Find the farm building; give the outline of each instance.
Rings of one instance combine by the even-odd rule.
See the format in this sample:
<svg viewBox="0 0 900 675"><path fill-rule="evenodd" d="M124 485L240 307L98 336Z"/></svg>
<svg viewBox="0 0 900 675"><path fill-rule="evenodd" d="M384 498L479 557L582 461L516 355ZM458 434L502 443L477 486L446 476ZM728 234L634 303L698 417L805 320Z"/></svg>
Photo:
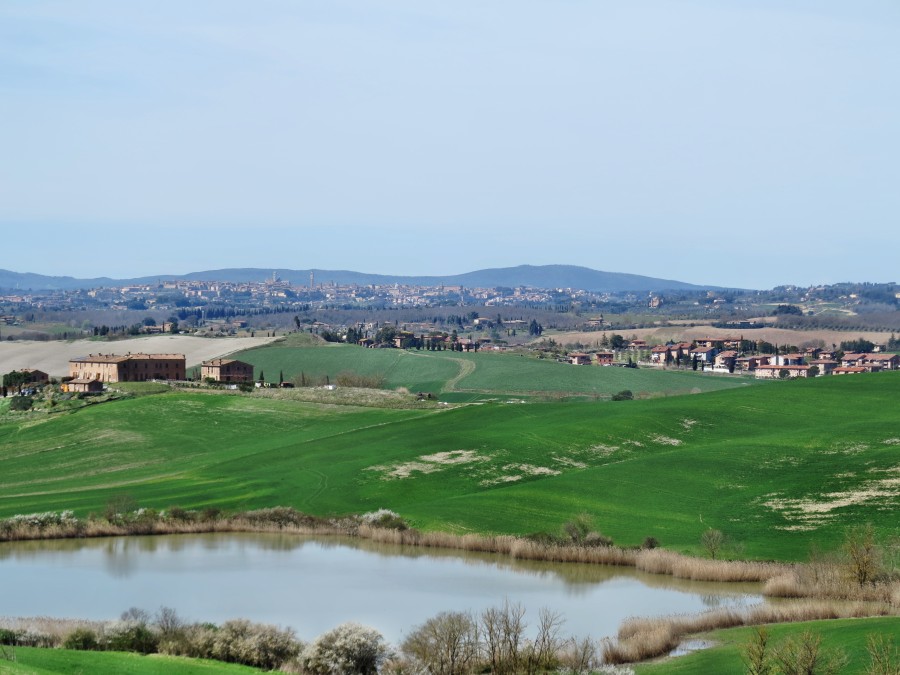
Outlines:
<svg viewBox="0 0 900 675"><path fill-rule="evenodd" d="M170 380L185 380L185 356L181 354L145 354L139 353L123 355L103 354L91 355L70 360L70 376L74 379L95 379L101 382L129 382L159 379Z"/></svg>
<svg viewBox="0 0 900 675"><path fill-rule="evenodd" d="M252 382L254 376L253 365L245 362L233 359L220 359L207 360L201 364L201 379L211 379L217 382L231 383Z"/></svg>
<svg viewBox="0 0 900 675"><path fill-rule="evenodd" d="M93 379L82 378L71 380L62 384L62 389L64 392L79 393L99 393L103 391L103 385L99 380Z"/></svg>

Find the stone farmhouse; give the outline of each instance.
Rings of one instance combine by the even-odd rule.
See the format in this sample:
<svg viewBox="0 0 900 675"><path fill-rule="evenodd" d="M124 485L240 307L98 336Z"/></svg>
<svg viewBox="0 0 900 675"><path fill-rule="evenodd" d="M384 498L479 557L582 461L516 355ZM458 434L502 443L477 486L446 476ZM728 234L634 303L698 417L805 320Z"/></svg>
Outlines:
<svg viewBox="0 0 900 675"><path fill-rule="evenodd" d="M69 365L70 378L77 380L96 380L102 382L130 382L160 379L165 380L184 380L186 376L185 356L181 354L148 354L139 353L125 355L103 354L91 355L70 360Z"/></svg>
<svg viewBox="0 0 900 675"><path fill-rule="evenodd" d="M220 358L206 361L201 364L201 380L211 379L217 382L230 383L253 383L254 373L253 365L245 362L233 359L224 359Z"/></svg>

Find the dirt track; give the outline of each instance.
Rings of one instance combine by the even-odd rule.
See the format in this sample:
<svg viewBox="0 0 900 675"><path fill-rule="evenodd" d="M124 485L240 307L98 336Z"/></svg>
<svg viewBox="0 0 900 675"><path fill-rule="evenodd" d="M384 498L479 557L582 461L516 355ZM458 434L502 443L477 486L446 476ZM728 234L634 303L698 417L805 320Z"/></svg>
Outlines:
<svg viewBox="0 0 900 675"><path fill-rule="evenodd" d="M226 338L206 338L181 335L160 335L108 342L81 340L69 342L59 341L40 342L20 340L0 342L0 373L6 373L19 368L35 368L57 377L69 375L68 361L73 358L101 353L107 354L146 353L172 353L185 354L188 369L202 361L271 342L273 338L262 337Z"/></svg>

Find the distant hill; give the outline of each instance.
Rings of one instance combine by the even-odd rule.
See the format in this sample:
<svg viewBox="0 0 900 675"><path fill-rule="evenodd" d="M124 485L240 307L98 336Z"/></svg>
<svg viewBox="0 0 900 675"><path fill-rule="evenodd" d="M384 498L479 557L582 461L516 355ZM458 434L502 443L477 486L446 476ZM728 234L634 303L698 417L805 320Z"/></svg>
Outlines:
<svg viewBox="0 0 900 675"><path fill-rule="evenodd" d="M584 267L565 265L522 266L488 269L447 276L405 276L372 274L343 270L296 270L248 268L234 268L202 271L181 275L163 275L124 279L97 278L81 279L65 276L49 276L0 270L0 288L26 290L61 290L155 283L161 280L211 280L235 282L262 281L271 278L273 271L282 279L297 285L308 285L311 271L317 283L357 284L361 285L384 284L440 285L474 287L501 287L569 288L600 292L687 290L711 290L720 288L632 274L600 271Z"/></svg>

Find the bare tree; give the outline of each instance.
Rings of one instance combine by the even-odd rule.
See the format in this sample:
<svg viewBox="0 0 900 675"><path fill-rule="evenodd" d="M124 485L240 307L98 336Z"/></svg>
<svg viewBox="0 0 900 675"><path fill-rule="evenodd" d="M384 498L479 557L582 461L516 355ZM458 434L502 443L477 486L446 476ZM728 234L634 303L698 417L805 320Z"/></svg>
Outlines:
<svg viewBox="0 0 900 675"><path fill-rule="evenodd" d="M507 601L502 608L490 608L484 611L481 616L481 628L484 639L484 645L491 668L491 672L497 675L515 674L520 672L520 646L523 642L526 625L524 618L525 611L521 604L511 604Z"/></svg>
<svg viewBox="0 0 900 675"><path fill-rule="evenodd" d="M843 548L847 556L851 576L861 587L869 583L874 583L881 566L881 553L877 545L873 526L869 523L863 526L849 528L846 533Z"/></svg>
<svg viewBox="0 0 900 675"><path fill-rule="evenodd" d="M410 633L400 646L403 654L413 659L431 675L461 675L472 672L477 668L479 651L477 623L470 614L458 612L444 612L432 618Z"/></svg>
<svg viewBox="0 0 900 675"><path fill-rule="evenodd" d="M725 537L723 533L719 530L710 528L703 532L701 536L701 543L711 558L715 560L724 543Z"/></svg>

